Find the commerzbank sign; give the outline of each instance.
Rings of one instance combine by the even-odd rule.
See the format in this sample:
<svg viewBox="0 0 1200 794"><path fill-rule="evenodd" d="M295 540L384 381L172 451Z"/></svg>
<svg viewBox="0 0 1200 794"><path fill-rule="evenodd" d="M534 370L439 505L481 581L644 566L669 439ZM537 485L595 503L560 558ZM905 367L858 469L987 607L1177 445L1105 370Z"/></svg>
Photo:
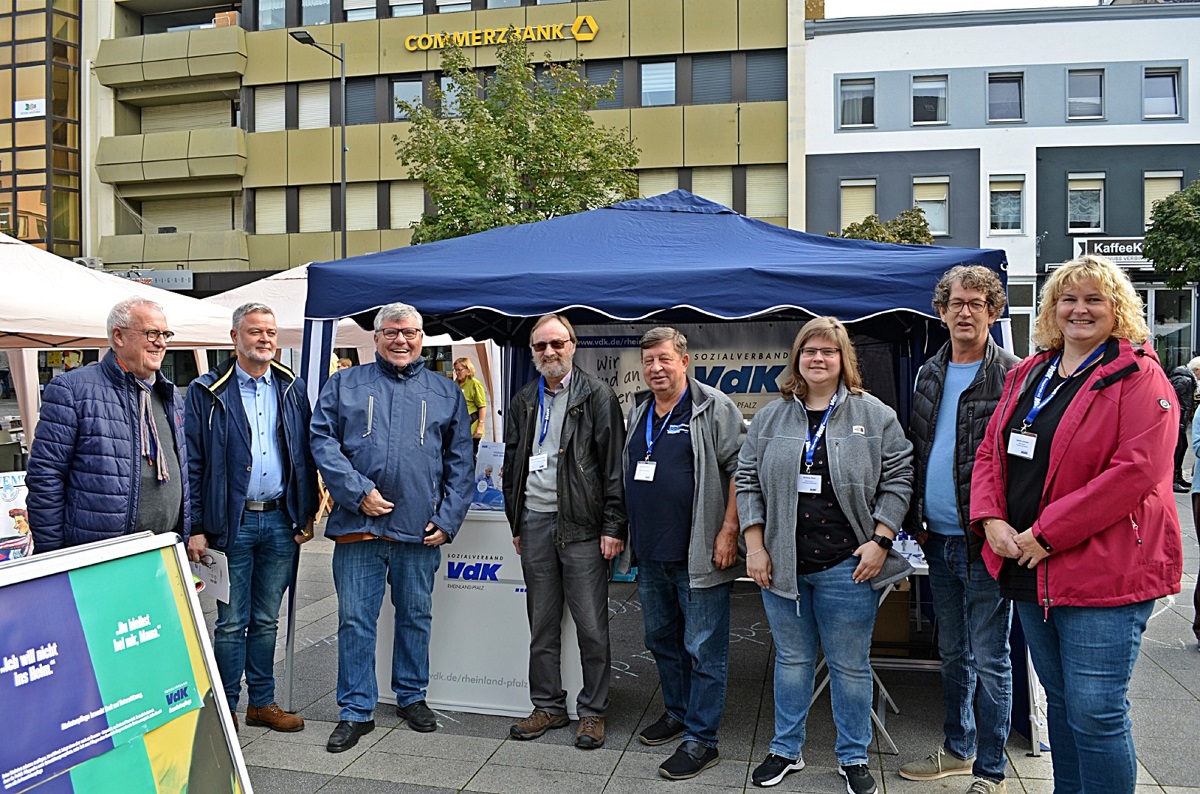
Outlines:
<svg viewBox="0 0 1200 794"><path fill-rule="evenodd" d="M591 42L598 32L598 27L592 15L579 15L568 29L565 23L519 27L485 28L428 34L408 35L404 41L405 49L411 52L441 49L452 44L464 48L503 44L510 40L529 42L554 41L572 39L578 42Z"/></svg>

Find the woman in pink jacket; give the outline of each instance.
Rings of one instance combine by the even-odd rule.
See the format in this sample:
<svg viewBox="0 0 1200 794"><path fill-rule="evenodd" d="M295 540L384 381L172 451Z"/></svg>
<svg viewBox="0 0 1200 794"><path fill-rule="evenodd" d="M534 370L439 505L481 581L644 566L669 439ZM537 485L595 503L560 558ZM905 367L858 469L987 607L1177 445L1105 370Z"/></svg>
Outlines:
<svg viewBox="0 0 1200 794"><path fill-rule="evenodd" d="M1172 485L1172 455L1179 410L1173 389L1149 344L1141 301L1125 274L1104 257L1086 256L1058 268L1044 286L1033 339L1044 349L1013 368L977 455L971 486L971 528L987 537L983 559L1020 618L1037 672L1046 690L1056 794L1133 792L1137 772L1126 691L1155 599L1181 590L1182 544Z"/></svg>

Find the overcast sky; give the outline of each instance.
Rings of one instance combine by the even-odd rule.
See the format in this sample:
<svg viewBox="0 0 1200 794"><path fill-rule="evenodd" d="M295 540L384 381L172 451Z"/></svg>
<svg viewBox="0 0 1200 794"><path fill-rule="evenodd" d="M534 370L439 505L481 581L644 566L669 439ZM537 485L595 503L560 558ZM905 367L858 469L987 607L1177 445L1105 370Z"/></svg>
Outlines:
<svg viewBox="0 0 1200 794"><path fill-rule="evenodd" d="M942 13L973 10L1035 8L1073 6L1100 6L1099 0L825 0L826 18L844 17L911 14L918 13Z"/></svg>

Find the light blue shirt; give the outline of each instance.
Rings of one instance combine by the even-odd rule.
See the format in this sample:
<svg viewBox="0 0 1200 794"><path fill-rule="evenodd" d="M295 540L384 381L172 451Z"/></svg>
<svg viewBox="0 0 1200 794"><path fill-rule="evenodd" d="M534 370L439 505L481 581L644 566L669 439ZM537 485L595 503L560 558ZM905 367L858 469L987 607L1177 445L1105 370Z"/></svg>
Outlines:
<svg viewBox="0 0 1200 794"><path fill-rule="evenodd" d="M279 441L279 413L278 398L270 368L260 378L253 378L241 368L239 364L235 364L235 371L243 406L248 422L251 445L252 462L250 483L246 499L262 501L278 498L283 495L283 464Z"/></svg>
<svg viewBox="0 0 1200 794"><path fill-rule="evenodd" d="M962 394L974 380L982 362L978 361L968 364L948 363L933 439L927 463L924 499L924 516L929 530L942 535L964 535L959 519L957 491L954 478L958 404Z"/></svg>

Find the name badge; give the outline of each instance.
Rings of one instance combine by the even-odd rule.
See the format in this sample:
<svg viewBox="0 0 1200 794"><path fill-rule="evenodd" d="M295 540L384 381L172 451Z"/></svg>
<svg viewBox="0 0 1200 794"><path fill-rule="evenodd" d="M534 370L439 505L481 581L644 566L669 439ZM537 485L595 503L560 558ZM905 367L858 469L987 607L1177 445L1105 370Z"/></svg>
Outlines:
<svg viewBox="0 0 1200 794"><path fill-rule="evenodd" d="M820 494L822 485L820 475L808 474L801 473L798 477L797 486L798 493L813 494Z"/></svg>
<svg viewBox="0 0 1200 794"><path fill-rule="evenodd" d="M1034 452L1036 445L1037 438L1036 434L1019 431L1013 431L1010 435L1008 447L1008 454L1025 459L1030 460L1034 457Z"/></svg>
<svg viewBox="0 0 1200 794"><path fill-rule="evenodd" d="M657 462L653 461L644 461L637 461L634 477L635 481L646 482L652 482L654 479Z"/></svg>
<svg viewBox="0 0 1200 794"><path fill-rule="evenodd" d="M531 472L545 470L548 466L548 457L546 453L539 454L530 455L529 462L529 469Z"/></svg>

